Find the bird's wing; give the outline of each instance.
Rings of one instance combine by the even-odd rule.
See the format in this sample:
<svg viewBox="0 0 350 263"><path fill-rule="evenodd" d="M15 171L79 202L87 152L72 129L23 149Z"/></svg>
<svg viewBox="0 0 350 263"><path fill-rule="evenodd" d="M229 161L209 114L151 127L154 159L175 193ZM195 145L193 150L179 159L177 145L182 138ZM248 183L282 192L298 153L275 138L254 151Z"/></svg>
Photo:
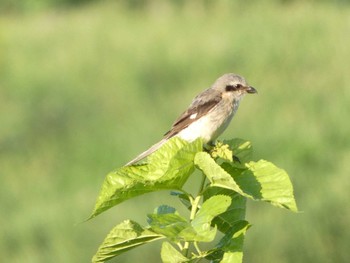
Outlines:
<svg viewBox="0 0 350 263"><path fill-rule="evenodd" d="M172 126L171 130L166 133L161 141L155 144L132 160L125 165L126 166L132 165L139 161L143 159L158 149L169 139L174 136L182 130L187 127L193 122L197 120L206 114L216 105L220 102L222 98L220 92L212 89L208 89L196 97L195 97L188 109L176 120Z"/></svg>
<svg viewBox="0 0 350 263"><path fill-rule="evenodd" d="M208 113L210 110L222 100L221 94L219 91L211 89L207 89L196 97L194 99L188 109L180 115L180 116L173 124L171 129L164 135L166 139L168 139L174 136L181 131L187 127L192 123Z"/></svg>

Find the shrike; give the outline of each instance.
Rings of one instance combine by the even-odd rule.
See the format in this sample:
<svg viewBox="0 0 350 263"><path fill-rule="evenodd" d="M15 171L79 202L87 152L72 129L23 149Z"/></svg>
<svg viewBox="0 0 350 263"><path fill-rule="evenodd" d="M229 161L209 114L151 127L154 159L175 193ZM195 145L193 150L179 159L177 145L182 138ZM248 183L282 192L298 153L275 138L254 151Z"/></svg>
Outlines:
<svg viewBox="0 0 350 263"><path fill-rule="evenodd" d="M256 89L250 86L243 77L232 73L228 73L217 79L212 86L195 97L189 107L174 123L169 131L165 134L163 139L135 158L126 164L126 166L132 165L146 157L158 149L172 137L177 136L189 142L196 140L198 138L202 138L204 143L211 143L226 129L237 110L240 102L246 93L257 93Z"/></svg>

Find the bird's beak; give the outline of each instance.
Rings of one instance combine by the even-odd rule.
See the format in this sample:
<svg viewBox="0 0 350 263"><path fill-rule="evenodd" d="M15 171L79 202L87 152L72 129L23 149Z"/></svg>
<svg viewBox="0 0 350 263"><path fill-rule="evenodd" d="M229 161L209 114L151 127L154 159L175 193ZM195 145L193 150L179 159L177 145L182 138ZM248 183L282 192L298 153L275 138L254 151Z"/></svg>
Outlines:
<svg viewBox="0 0 350 263"><path fill-rule="evenodd" d="M249 86L246 88L246 92L252 94L257 93L257 90L251 86Z"/></svg>

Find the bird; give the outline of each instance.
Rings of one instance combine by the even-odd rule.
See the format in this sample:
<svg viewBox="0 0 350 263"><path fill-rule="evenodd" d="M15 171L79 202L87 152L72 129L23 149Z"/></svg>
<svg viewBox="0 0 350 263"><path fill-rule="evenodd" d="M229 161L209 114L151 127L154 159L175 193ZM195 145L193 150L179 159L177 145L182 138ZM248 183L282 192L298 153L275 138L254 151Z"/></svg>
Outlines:
<svg viewBox="0 0 350 263"><path fill-rule="evenodd" d="M140 161L157 150L172 137L176 136L186 141L191 142L199 138L201 138L204 144L212 145L219 135L221 135L228 126L236 112L243 97L247 94L252 94L257 93L256 89L248 84L245 78L233 73L227 73L218 78L210 87L199 94L192 101L187 110L182 113L175 121L169 131L165 133L163 139L149 148L127 163L125 166L133 165Z"/></svg>

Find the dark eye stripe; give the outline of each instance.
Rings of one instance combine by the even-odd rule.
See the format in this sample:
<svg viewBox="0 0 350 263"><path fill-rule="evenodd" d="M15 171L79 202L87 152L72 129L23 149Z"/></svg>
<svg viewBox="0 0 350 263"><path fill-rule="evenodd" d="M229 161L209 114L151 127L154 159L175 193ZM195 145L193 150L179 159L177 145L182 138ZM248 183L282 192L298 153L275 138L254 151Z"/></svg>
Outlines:
<svg viewBox="0 0 350 263"><path fill-rule="evenodd" d="M237 89L236 86L231 85L227 85L226 87L226 91L235 91Z"/></svg>
<svg viewBox="0 0 350 263"><path fill-rule="evenodd" d="M243 86L241 84L238 84L234 85L227 85L225 90L228 91L235 91L241 89Z"/></svg>

